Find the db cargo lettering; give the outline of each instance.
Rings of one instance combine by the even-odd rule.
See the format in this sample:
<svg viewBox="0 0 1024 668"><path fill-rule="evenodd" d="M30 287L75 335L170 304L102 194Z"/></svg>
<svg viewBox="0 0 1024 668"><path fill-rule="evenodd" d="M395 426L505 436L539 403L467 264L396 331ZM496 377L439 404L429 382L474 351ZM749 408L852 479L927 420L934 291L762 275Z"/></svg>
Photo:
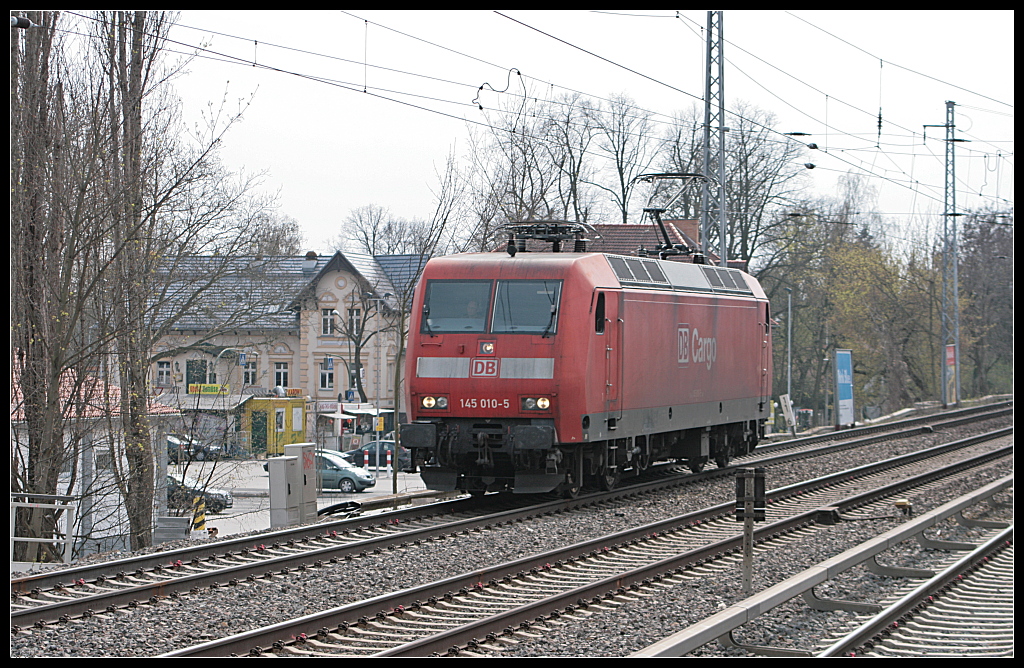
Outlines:
<svg viewBox="0 0 1024 668"><path fill-rule="evenodd" d="M696 364L704 364L708 370L717 359L717 339L713 337L702 338L697 328L690 329L689 325L682 324L677 326L677 362L681 365L688 365L691 361Z"/></svg>
<svg viewBox="0 0 1024 668"><path fill-rule="evenodd" d="M697 329L693 328L691 336L691 357L694 363L700 364L704 363L709 371L717 356L717 341L715 337L701 338Z"/></svg>

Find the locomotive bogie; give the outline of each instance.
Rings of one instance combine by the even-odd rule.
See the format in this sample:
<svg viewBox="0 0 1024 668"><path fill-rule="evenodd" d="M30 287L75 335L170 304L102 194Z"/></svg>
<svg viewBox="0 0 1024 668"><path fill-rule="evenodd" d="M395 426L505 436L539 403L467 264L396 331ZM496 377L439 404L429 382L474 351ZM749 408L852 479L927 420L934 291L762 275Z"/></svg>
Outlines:
<svg viewBox="0 0 1024 668"><path fill-rule="evenodd" d="M428 263L416 294L408 352L407 380L410 423L401 426L402 444L412 450L425 481L431 488L477 492L510 489L519 493L560 490L573 495L585 484L607 488L661 460L681 460L697 471L709 460L722 465L753 448L767 415L771 354L768 303L756 280L736 270L592 253L503 255L492 253L437 258Z"/></svg>

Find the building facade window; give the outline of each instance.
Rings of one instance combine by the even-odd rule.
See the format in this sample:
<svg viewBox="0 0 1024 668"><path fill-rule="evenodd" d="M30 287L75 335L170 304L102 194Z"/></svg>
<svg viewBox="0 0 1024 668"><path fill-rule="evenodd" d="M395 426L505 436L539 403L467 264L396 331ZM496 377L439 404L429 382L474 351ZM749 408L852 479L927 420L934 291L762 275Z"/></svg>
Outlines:
<svg viewBox="0 0 1024 668"><path fill-rule="evenodd" d="M258 358L251 356L243 366L242 377L243 386L253 386L258 384Z"/></svg>
<svg viewBox="0 0 1024 668"><path fill-rule="evenodd" d="M334 362L330 359L326 359L320 363L319 386L321 390L334 390Z"/></svg>
<svg viewBox="0 0 1024 668"><path fill-rule="evenodd" d="M285 388L289 387L289 363L285 362L275 362L275 386L279 386Z"/></svg>
<svg viewBox="0 0 1024 668"><path fill-rule="evenodd" d="M161 387L168 387L172 385L171 366L170 360L165 362L157 362L156 386Z"/></svg>
<svg viewBox="0 0 1024 668"><path fill-rule="evenodd" d="M358 336L361 331L361 309L355 308L348 308L348 322L349 332Z"/></svg>
<svg viewBox="0 0 1024 668"><path fill-rule="evenodd" d="M336 327L334 318L336 312L332 309L321 309L322 317L322 335L327 336L334 335Z"/></svg>

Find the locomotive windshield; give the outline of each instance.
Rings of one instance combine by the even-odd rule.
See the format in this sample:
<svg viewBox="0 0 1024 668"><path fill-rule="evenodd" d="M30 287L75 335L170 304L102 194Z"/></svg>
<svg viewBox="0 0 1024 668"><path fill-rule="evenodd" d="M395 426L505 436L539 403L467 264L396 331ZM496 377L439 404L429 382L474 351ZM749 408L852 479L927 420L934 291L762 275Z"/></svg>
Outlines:
<svg viewBox="0 0 1024 668"><path fill-rule="evenodd" d="M495 333L523 333L550 336L556 332L561 280L521 280L499 281L494 292L494 308L491 316L491 298L493 283L488 281L432 280L427 283L421 331L425 333L483 333L489 331Z"/></svg>
<svg viewBox="0 0 1024 668"><path fill-rule="evenodd" d="M561 280L517 280L498 282L495 298L495 304L491 333L522 333L541 334L547 336L555 333L557 322L557 308L560 294Z"/></svg>
<svg viewBox="0 0 1024 668"><path fill-rule="evenodd" d="M423 324L420 330L425 333L458 332L485 332L493 282L487 281L432 280L428 282L423 310Z"/></svg>

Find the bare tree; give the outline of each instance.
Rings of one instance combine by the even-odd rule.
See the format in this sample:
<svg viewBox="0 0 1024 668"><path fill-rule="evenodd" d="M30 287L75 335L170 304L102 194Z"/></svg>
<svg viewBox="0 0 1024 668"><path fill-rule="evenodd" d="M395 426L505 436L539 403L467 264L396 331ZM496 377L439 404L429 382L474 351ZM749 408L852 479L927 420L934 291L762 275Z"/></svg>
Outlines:
<svg viewBox="0 0 1024 668"><path fill-rule="evenodd" d="M554 218L576 222L588 222L596 212L595 194L590 183L594 177L594 166L591 153L597 131L595 123L596 111L590 100L577 93L563 95L549 104L545 114L547 119L543 128L549 162L555 170L556 178L554 187L559 209L552 212Z"/></svg>
<svg viewBox="0 0 1024 668"><path fill-rule="evenodd" d="M62 54L61 14L53 12L29 12L26 17L38 27L25 32L11 28L11 245L12 403L11 491L38 494L57 494L60 472L72 464L65 439L75 448L81 435L70 433L69 425L79 425L85 411L85 379L91 343L88 339L89 300L86 291L95 281L95 250L84 250L80 243L87 242L71 217L82 199L68 180L78 174L73 157L88 157L99 149L88 141L68 142L68 135L78 131L82 119L66 106L64 88L68 84ZM39 509L21 509L16 516L17 535L39 538L52 536L59 515ZM15 558L30 561L53 558L52 545L18 543Z"/></svg>
<svg viewBox="0 0 1024 668"><path fill-rule="evenodd" d="M772 246L777 235L782 233L787 225L782 212L799 200L805 181L798 159L804 150L798 143L786 140L772 130L776 121L775 116L741 101L734 105L735 122L728 133L726 148L726 194L728 215L727 252L729 258L767 265L771 259L763 256L767 246ZM661 163L666 172L697 174L701 172L703 135L699 110L695 106L684 112L677 113L663 145ZM702 206L699 187L689 187L682 192L667 215L684 218L699 218ZM712 239L702 241L706 247L717 249L717 231Z"/></svg>
<svg viewBox="0 0 1024 668"><path fill-rule="evenodd" d="M11 456L15 491L56 494L61 470L72 469L69 489L74 489L81 433L75 427L90 410L103 410L114 422L108 433L119 491L127 509L132 547L143 547L151 541L154 454L149 416L149 371L153 346L218 278L212 271L183 286L175 277L189 253L216 252L222 260L255 236L252 231L265 204L252 198L253 179L229 179L216 161L216 147L233 118L211 126L207 135L190 138L183 130L167 83L174 70L163 62L162 44L172 17L163 13L113 12L82 19L75 31L86 36L86 48L76 45L73 65L64 61L70 48L53 39L57 14L33 14L32 21L46 28L12 37L12 252L12 313L14 354L20 370L22 423ZM52 535L52 526L22 515L18 527L33 536Z"/></svg>
<svg viewBox="0 0 1024 668"><path fill-rule="evenodd" d="M252 239L252 249L244 249L247 253L255 256L290 255L297 255L303 252L306 243L298 221L292 217L287 215L267 212L258 216L259 234Z"/></svg>
<svg viewBox="0 0 1024 668"><path fill-rule="evenodd" d="M607 166L599 171L600 176L609 175L589 183L606 192L614 204L623 224L628 223L630 198L637 185L636 178L647 172L657 157L657 145L654 139L654 129L650 111L639 109L627 95L613 95L607 103L594 111L597 142L596 154L606 159Z"/></svg>
<svg viewBox="0 0 1024 668"><path fill-rule="evenodd" d="M393 255L420 252L428 242L430 224L419 220L408 220L396 217L385 207L371 204L351 210L343 225L342 233L331 242L336 250L357 252L373 255Z"/></svg>
<svg viewBox="0 0 1024 668"><path fill-rule="evenodd" d="M509 97L507 103L496 111L487 113L490 130L484 134L471 132L469 142L469 164L465 180L470 196L470 208L473 220L462 244L467 249L484 250L492 247L501 226L509 222L560 217L571 203L564 174L557 165L559 151L548 139L555 135L551 120L547 115L547 107L534 97Z"/></svg>
<svg viewBox="0 0 1024 668"><path fill-rule="evenodd" d="M964 220L961 230L959 281L961 292L962 323L961 362L965 365L966 390L969 396L983 396L993 392L1012 392L1013 366L1013 212L987 210L971 212Z"/></svg>
<svg viewBox="0 0 1024 668"><path fill-rule="evenodd" d="M435 208L422 238L425 242L419 252L410 256L404 272L400 275L392 275L391 282L396 291L395 298L395 307L391 313L391 324L396 336L397 345L394 384L395 391L394 420L396 427L396 442L400 444L400 427L401 399L404 395L401 384L406 343L408 339L408 326L415 290L426 263L430 257L440 253L451 240L453 229L460 225L460 206L464 196L464 184L459 175L454 157L449 155L444 170L439 176L439 182L435 197ZM398 492L397 467L395 467L393 477L393 493Z"/></svg>

